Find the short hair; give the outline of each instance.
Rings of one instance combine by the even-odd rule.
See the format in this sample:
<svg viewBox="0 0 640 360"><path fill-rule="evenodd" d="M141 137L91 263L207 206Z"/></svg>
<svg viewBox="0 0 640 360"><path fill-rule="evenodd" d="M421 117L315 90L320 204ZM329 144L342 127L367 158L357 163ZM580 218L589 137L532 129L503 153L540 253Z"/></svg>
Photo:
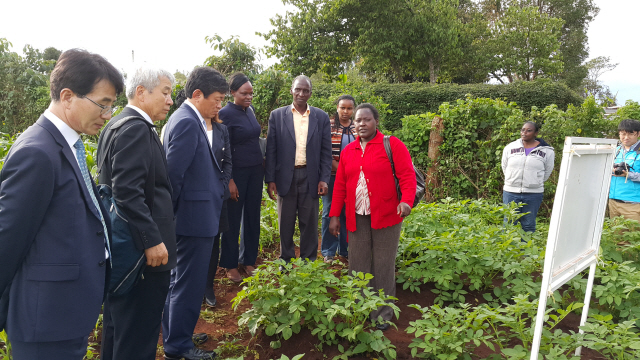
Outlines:
<svg viewBox="0 0 640 360"><path fill-rule="evenodd" d="M135 95L136 86L142 86L150 92L159 85L162 77L167 78L171 83L172 88L174 87L176 82L174 76L169 71L162 69L150 67L144 65L134 70L132 75L129 76L126 83L126 95L128 99L133 99Z"/></svg>
<svg viewBox="0 0 640 360"><path fill-rule="evenodd" d="M618 126L618 130L619 132L623 131L629 133L640 131L640 121L631 119L625 119L620 122Z"/></svg>
<svg viewBox="0 0 640 360"><path fill-rule="evenodd" d="M524 127L524 124L530 124L534 126L534 129L536 133L541 129L541 125L538 124L538 123L531 121L526 121L523 125Z"/></svg>
<svg viewBox="0 0 640 360"><path fill-rule="evenodd" d="M354 111L354 114L358 112L356 111L363 109L367 109L371 111L375 120L379 120L379 114L377 109L372 104L368 103L363 103L359 105L358 105Z"/></svg>
<svg viewBox="0 0 640 360"><path fill-rule="evenodd" d="M102 80L106 80L112 84L116 90L116 94L122 93L124 86L123 78L120 72L102 56L79 49L70 49L61 54L50 76L50 96L54 102L60 101L60 93L63 89L67 88L74 92L77 96L83 96L92 92L96 84Z"/></svg>
<svg viewBox="0 0 640 360"><path fill-rule="evenodd" d="M225 95L229 90L229 86L223 75L212 67L196 67L190 74L184 87L187 98L191 99L195 90L200 90L205 98L215 92L218 92Z"/></svg>
<svg viewBox="0 0 640 360"><path fill-rule="evenodd" d="M248 77L244 74L240 72L236 72L230 76L228 81L229 83L229 87L231 91L236 91L242 86L246 83L250 81Z"/></svg>
<svg viewBox="0 0 640 360"><path fill-rule="evenodd" d="M312 88L312 83L311 79L308 76L304 75L298 75L293 81L291 85L292 90L294 85L298 80L303 80L307 81L310 87L311 90Z"/></svg>
<svg viewBox="0 0 640 360"><path fill-rule="evenodd" d="M336 107L338 104L339 106L339 102L343 100L349 100L353 102L354 106L356 105L356 102L354 98L350 95L345 94L340 96L339 96L335 102Z"/></svg>

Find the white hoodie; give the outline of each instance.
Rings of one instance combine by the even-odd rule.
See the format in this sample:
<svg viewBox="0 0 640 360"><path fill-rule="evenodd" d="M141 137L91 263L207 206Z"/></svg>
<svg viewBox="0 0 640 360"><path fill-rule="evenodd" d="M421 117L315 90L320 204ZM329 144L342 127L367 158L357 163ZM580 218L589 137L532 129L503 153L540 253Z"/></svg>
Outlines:
<svg viewBox="0 0 640 360"><path fill-rule="evenodd" d="M554 149L542 139L537 139L540 143L537 147L532 150L527 157L526 152L521 138L505 146L503 151L501 164L503 172L505 176L505 183L502 190L515 193L542 193L544 190L544 183L549 177L553 169L555 156Z"/></svg>

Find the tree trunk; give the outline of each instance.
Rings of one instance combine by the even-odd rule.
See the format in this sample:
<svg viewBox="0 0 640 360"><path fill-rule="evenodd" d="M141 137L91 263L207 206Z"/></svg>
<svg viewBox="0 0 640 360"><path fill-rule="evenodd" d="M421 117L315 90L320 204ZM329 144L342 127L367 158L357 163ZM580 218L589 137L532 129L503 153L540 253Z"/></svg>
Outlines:
<svg viewBox="0 0 640 360"><path fill-rule="evenodd" d="M430 165L427 171L426 178L426 191L425 198L427 202L432 202L435 200L431 189L432 189L438 186L437 174L439 153L439 146L443 144L443 139L444 125L443 120L440 116L435 116L432 122L430 135L429 139L428 156L430 160Z"/></svg>
<svg viewBox="0 0 640 360"><path fill-rule="evenodd" d="M437 79L436 70L432 58L429 58L429 63L430 79L430 83L432 84L436 84Z"/></svg>

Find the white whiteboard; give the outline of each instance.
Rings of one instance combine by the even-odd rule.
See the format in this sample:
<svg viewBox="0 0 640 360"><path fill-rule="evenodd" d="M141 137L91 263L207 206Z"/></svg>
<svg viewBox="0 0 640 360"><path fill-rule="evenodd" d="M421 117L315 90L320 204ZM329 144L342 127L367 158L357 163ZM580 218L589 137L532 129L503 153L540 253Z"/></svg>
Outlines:
<svg viewBox="0 0 640 360"><path fill-rule="evenodd" d="M573 137L567 137L565 141L561 166L552 212L545 257L542 294L549 294L561 286L597 260L605 211L606 209L617 140Z"/></svg>

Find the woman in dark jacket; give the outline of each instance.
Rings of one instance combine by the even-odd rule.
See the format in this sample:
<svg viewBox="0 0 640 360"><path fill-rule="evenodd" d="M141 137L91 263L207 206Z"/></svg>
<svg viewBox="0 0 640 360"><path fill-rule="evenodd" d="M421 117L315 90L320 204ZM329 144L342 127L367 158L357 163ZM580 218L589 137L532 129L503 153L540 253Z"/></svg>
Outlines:
<svg viewBox="0 0 640 360"><path fill-rule="evenodd" d="M396 283L395 278L395 260L403 218L410 214L416 191L416 179L410 155L405 145L397 138L391 136L390 141L396 173L403 196L398 201L393 171L383 144L383 135L377 128L379 121L378 111L370 104L361 104L356 108L355 123L358 138L343 149L341 155L334 185L329 228L334 237L341 231L348 231L349 245L349 271L369 273L374 276L369 285L376 290L383 289L386 295L395 296ZM378 321L376 328L386 330L393 315L392 309L386 305L370 313L370 320ZM346 204L347 229L341 229L339 215Z"/></svg>
<svg viewBox="0 0 640 360"><path fill-rule="evenodd" d="M239 246L238 242L240 234L241 218L243 222L244 242L244 258L242 262L248 274L253 275L259 247L260 225L260 209L261 205L264 174L263 157L259 141L261 129L251 105L253 94L253 87L247 76L241 73L235 73L229 78L230 92L234 99L233 103L229 102L219 113L220 119L228 127L233 163L232 179L229 184L230 194L230 201L228 202L229 230L222 235L222 247L220 265L227 269L227 275L232 281L239 282L243 280L238 271Z"/></svg>

